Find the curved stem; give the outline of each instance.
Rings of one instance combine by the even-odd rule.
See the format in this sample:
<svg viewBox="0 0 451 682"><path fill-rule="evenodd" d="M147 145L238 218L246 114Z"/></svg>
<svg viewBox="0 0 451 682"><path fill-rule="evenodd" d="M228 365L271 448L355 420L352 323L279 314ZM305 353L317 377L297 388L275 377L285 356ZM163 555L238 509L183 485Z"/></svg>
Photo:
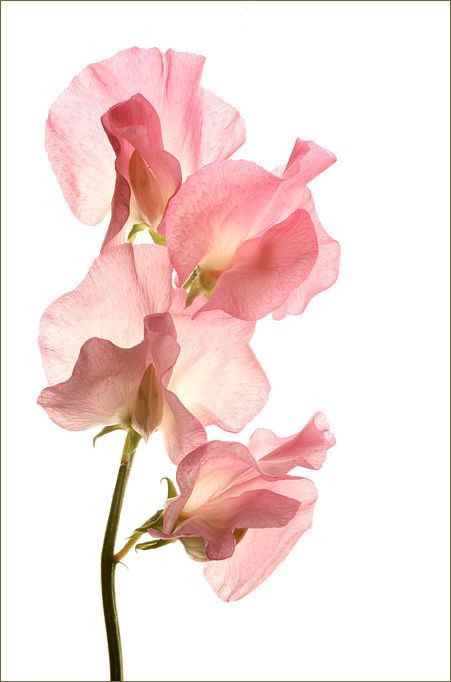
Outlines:
<svg viewBox="0 0 451 682"><path fill-rule="evenodd" d="M120 634L116 604L114 579L117 562L114 556L114 550L124 494L130 470L135 452L141 437L131 428L127 433L115 487L113 495L103 543L101 558L101 577L103 606L109 654L110 668L110 680L116 682L122 682L123 678L122 667L122 658Z"/></svg>

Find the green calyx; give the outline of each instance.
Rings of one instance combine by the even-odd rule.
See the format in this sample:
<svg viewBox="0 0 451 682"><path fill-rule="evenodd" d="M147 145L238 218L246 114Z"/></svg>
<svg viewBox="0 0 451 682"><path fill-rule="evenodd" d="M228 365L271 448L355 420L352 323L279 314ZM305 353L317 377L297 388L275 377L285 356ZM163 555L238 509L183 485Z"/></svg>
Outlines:
<svg viewBox="0 0 451 682"><path fill-rule="evenodd" d="M117 430L127 431L129 435L127 442L132 442L134 445L138 443L141 437L129 424L125 424L121 423L104 427L93 439L93 447L95 447L97 440L105 435L106 435Z"/></svg>
<svg viewBox="0 0 451 682"><path fill-rule="evenodd" d="M210 298L217 280L218 278L218 274L210 271L205 271L200 268L200 266L197 266L183 285L183 289L187 292L187 297L185 307L189 307L196 297L200 294L204 295L206 298Z"/></svg>
<svg viewBox="0 0 451 682"><path fill-rule="evenodd" d="M168 489L167 495L167 499L170 499L178 496L178 493L175 485L171 479L167 477L163 477L160 481L160 483L164 480L166 481Z"/></svg>
<svg viewBox="0 0 451 682"><path fill-rule="evenodd" d="M137 223L139 224L134 224L128 236L127 240L129 243L133 243L138 233L142 232L144 231L148 233L155 244L165 246L166 242L165 236L160 234L155 230L147 223Z"/></svg>
<svg viewBox="0 0 451 682"><path fill-rule="evenodd" d="M163 527L164 510L160 509L139 527L135 529L134 533L140 533L142 534L146 532L150 529L153 529L161 531ZM167 493L167 499L169 499L179 496L175 485L171 479L167 477L165 477L160 480L162 481L166 481L168 490Z"/></svg>
<svg viewBox="0 0 451 682"><path fill-rule="evenodd" d="M142 534L148 531L149 529L162 530L163 520L163 509L160 509L151 517L146 521L139 527L135 529L134 533L138 533Z"/></svg>
<svg viewBox="0 0 451 682"><path fill-rule="evenodd" d="M164 539L164 538L152 540L144 543L136 544L140 537L150 529L152 529L163 532L164 510L160 509L143 523L140 527L136 528L130 536L122 549L113 556L116 563L121 562L122 560L132 548L144 550L151 549L155 549L166 545L176 541L173 539ZM178 493L176 488L171 479L166 477L161 479L161 481L165 480L167 484L167 499L177 497ZM134 440L132 437L131 448L134 444ZM138 436L138 443L140 438L139 434L135 434ZM128 437L130 439L130 431Z"/></svg>
<svg viewBox="0 0 451 682"><path fill-rule="evenodd" d="M137 544L135 547L136 550L144 550L155 549L175 542L175 539L158 539L151 541Z"/></svg>

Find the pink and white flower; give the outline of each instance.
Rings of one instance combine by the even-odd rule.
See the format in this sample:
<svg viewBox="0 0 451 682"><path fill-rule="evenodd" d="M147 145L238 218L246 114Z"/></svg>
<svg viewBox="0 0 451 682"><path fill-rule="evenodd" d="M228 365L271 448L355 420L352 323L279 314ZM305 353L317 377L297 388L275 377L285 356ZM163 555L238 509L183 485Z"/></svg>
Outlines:
<svg viewBox="0 0 451 682"><path fill-rule="evenodd" d="M156 48L142 49L134 47L120 52L110 58L86 67L56 100L50 109L46 132L46 144L50 160L65 197L74 213L81 221L91 225L99 223L109 212L114 190L113 216L106 242L117 236L121 228L126 223L130 209L129 165L131 160L135 191L145 179L150 182L151 195L137 212L145 210L146 217L155 221L157 216L153 210L147 213L149 206L158 207L157 215L161 213L161 202L167 201L183 179L215 160L228 158L245 140L244 122L234 108L199 85L205 59L197 55L169 50L164 53ZM105 114L104 122L110 141L102 128L101 117ZM137 208L136 197L132 197L132 211ZM117 179L115 172L115 155L117 159ZM105 112L119 105L119 109ZM143 125L144 108L146 117Z"/></svg>
<svg viewBox="0 0 451 682"><path fill-rule="evenodd" d="M165 217L166 241L179 281L188 291L188 303L199 294L208 298L198 312L220 309L240 319L256 320L273 311L275 318L302 312L312 296L330 286L338 276L339 246L325 231L318 219L310 192L304 185L333 163L336 157L313 143L297 140L287 166L281 176L269 172L253 163L245 161L222 161L207 166L189 178L170 202Z"/></svg>
<svg viewBox="0 0 451 682"><path fill-rule="evenodd" d="M94 263L83 282L73 291L61 297L48 308L41 321L40 344L44 366L50 386L42 391L39 401L53 420L65 428L78 431L92 426L131 425L146 438L157 428L161 431L172 460L177 463L185 454L205 441L205 425L215 424L226 430L238 431L263 408L269 393L269 384L249 345L254 326L219 312L192 321L184 309L178 293L174 296L171 281L172 270L166 250L157 246L124 244L105 251Z"/></svg>
<svg viewBox="0 0 451 682"><path fill-rule="evenodd" d="M308 479L287 475L296 466L318 469L324 462L328 449L336 443L323 414L317 412L307 425L296 435L286 438L277 438L271 431L260 429L254 433L247 448L239 443L214 441L199 447L184 458L177 468L177 481L181 495L167 501L163 514L162 528L148 528L149 534L156 538L181 540L188 554L194 559L205 562L204 572L207 579L220 598L227 601L241 598L257 587L277 567L304 532L311 526L313 510L317 495L314 484Z"/></svg>

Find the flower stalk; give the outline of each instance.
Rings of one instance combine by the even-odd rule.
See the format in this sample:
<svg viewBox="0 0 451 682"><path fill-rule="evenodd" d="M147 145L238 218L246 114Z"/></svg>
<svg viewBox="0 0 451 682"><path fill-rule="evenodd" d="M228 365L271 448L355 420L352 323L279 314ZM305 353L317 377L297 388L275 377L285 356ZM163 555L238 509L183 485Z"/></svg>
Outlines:
<svg viewBox="0 0 451 682"><path fill-rule="evenodd" d="M116 604L115 585L115 570L117 562L114 552L122 505L126 487L135 452L142 437L130 428L127 433L117 478L114 490L108 519L106 527L101 556L101 574L102 596L110 664L110 682L123 682L122 652L119 623Z"/></svg>
<svg viewBox="0 0 451 682"><path fill-rule="evenodd" d="M139 530L133 532L129 539L122 548L114 555L114 559L116 563L122 562L122 560L134 546L143 534L146 531L137 531Z"/></svg>

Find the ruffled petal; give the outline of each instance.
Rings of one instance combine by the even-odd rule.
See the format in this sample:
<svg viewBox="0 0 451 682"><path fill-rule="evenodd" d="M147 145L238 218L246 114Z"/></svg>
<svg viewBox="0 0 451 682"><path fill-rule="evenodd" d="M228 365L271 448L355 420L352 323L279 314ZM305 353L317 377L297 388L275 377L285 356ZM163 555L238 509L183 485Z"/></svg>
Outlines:
<svg viewBox="0 0 451 682"><path fill-rule="evenodd" d="M278 476L286 474L297 466L318 469L323 465L328 450L335 444L335 438L329 430L329 425L324 414L317 412L302 430L293 436L282 438L277 437L271 430L259 429L252 435L248 447L253 456L258 460L259 469L266 474L272 476Z"/></svg>
<svg viewBox="0 0 451 682"><path fill-rule="evenodd" d="M312 220L306 211L300 210L295 212L284 221L268 230L261 236L245 242L238 250L229 269L220 276L210 298L197 314L210 310L220 309L238 318L248 320L258 320L281 305L295 288L308 278L316 262L318 251L317 237Z"/></svg>
<svg viewBox="0 0 451 682"><path fill-rule="evenodd" d="M302 478L291 478L274 485L273 491L299 502L298 510L292 519L284 526L280 528L249 529L236 547L232 556L222 561L211 561L204 564L204 575L216 594L224 601L232 601L241 599L263 582L285 558L289 552L303 534L312 524L313 509L316 498L316 488L310 480Z"/></svg>
<svg viewBox="0 0 451 682"><path fill-rule="evenodd" d="M205 543L205 551L207 559L216 561L228 558L234 553L236 545L235 531L241 529L253 529L279 528L287 525L299 509L299 501L264 488L243 492L240 496L223 499L209 509L205 509L201 516L195 516L181 523L169 537L201 537Z"/></svg>
<svg viewBox="0 0 451 682"><path fill-rule="evenodd" d="M91 338L82 347L71 377L66 381L44 389L38 398L38 402L46 411L49 417L61 427L71 430L83 430L97 425L104 426L121 423L126 424L131 422L135 394L146 366L147 350L143 344L136 348L123 349L104 339Z"/></svg>
<svg viewBox="0 0 451 682"><path fill-rule="evenodd" d="M165 215L166 238L171 260L176 270L181 284L185 281L199 263L208 270L223 270L230 264L241 244L258 231L261 226L260 215L283 181L253 163L244 161L221 161L205 167L187 180L171 202Z"/></svg>
<svg viewBox="0 0 451 682"><path fill-rule="evenodd" d="M144 320L144 338L151 349L152 357L152 362L164 386L166 386L170 378L174 366L179 355L180 349L176 335L176 330L171 315L167 312L147 316Z"/></svg>
<svg viewBox="0 0 451 682"><path fill-rule="evenodd" d="M244 445L234 442L224 442L216 440L210 442L204 446L188 454L179 465L177 471L177 482L180 492L180 498L171 502L166 511L164 527L165 531L173 530L179 510L184 507L189 512L197 509L212 499L216 498L226 492L238 479L240 480L249 472L254 475L258 473L256 463L249 451ZM176 509L176 514L172 508Z"/></svg>
<svg viewBox="0 0 451 682"><path fill-rule="evenodd" d="M322 148L312 141L304 141L298 138L295 143L294 147L283 173L284 178L295 177L296 181L301 185L306 185L314 178L333 164L336 160L336 156L327 150Z"/></svg>
<svg viewBox="0 0 451 682"><path fill-rule="evenodd" d="M205 443L207 439L205 430L199 420L189 411L172 391L166 390L164 392L165 404L163 418L159 428L161 430L166 450L172 462L177 464L189 453Z"/></svg>
<svg viewBox="0 0 451 682"><path fill-rule="evenodd" d="M304 194L303 205L308 212L314 225L318 243L318 255L312 270L304 281L289 294L287 298L273 313L273 318L277 320L283 319L288 314L296 315L302 313L313 296L325 290L334 284L338 276L340 260L340 248L339 243L330 237L326 232L320 222L310 193Z"/></svg>
<svg viewBox="0 0 451 682"><path fill-rule="evenodd" d="M196 163L192 165L191 173L185 168L184 177L198 170L204 166L217 160L229 158L245 141L246 135L245 124L238 111L210 91L200 88L199 93L199 111L201 136Z"/></svg>
<svg viewBox="0 0 451 682"><path fill-rule="evenodd" d="M146 245L135 246L124 244L108 251L95 260L83 282L73 291L62 296L49 306L41 320L39 342L45 371L50 384L60 383L70 376L83 343L93 337L108 339L121 348L133 347L143 339L143 320L148 315L165 312L169 309L172 296L172 270L166 250L158 246Z"/></svg>
<svg viewBox="0 0 451 682"><path fill-rule="evenodd" d="M183 403L201 422L204 426L214 424L225 430L237 432L256 416L266 403L269 395L270 387L268 380L249 344L255 325L250 322L236 319L221 311L206 312L195 319L190 318L191 314L202 305L202 299L197 299L189 309L184 307L185 297L183 291L179 290L175 292L171 310L181 351L173 371L169 388L176 393Z"/></svg>
<svg viewBox="0 0 451 682"><path fill-rule="evenodd" d="M90 338L82 347L71 376L68 380L43 390L38 400L53 421L64 428L72 430L82 430L97 425L106 426L114 424L132 425L145 439L157 428L163 416L164 399L162 377L169 374L176 360L179 350L175 338L175 331L168 313L162 315L148 316L144 322L144 338L139 344L131 348L120 348L106 339Z"/></svg>

